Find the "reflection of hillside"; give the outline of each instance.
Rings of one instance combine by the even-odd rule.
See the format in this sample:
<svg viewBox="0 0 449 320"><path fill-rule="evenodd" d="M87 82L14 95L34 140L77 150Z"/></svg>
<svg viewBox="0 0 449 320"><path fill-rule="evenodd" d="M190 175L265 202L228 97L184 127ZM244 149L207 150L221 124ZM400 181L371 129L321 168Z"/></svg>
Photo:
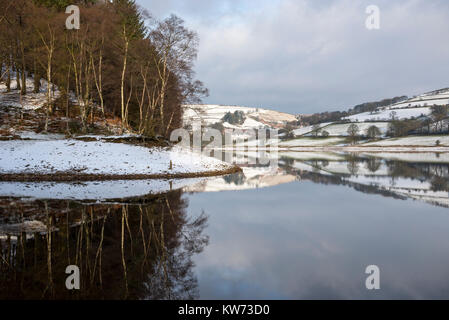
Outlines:
<svg viewBox="0 0 449 320"><path fill-rule="evenodd" d="M1 299L187 299L198 298L197 281L192 271L192 256L202 251L209 239L202 234L208 218L203 215L192 221L187 218L186 211L187 204L180 190L146 199L145 204L140 205L126 204L81 204L68 201L23 201L3 199L0 202L0 287L5 289L0 294ZM81 272L81 290L70 291L65 288L65 268L69 265L78 265Z"/></svg>
<svg viewBox="0 0 449 320"><path fill-rule="evenodd" d="M242 167L243 173L223 177L207 179L183 189L190 192L208 192L253 189L273 186L300 180L307 180L322 184L345 185L364 193L377 194L398 199L413 199L444 207L449 207L449 164L445 162L443 157L433 154L399 154L395 156L401 159L418 158L420 162L400 161L392 158L388 153L384 159L383 154L364 155L337 153L283 152L278 155L278 166L257 166L257 165ZM260 158L255 158L254 163L258 162Z"/></svg>
<svg viewBox="0 0 449 320"><path fill-rule="evenodd" d="M276 167L242 167L243 172L227 176L207 179L183 189L188 192L211 192L224 191L241 190L262 188L274 186L295 181L297 176L286 173L283 169Z"/></svg>
<svg viewBox="0 0 449 320"><path fill-rule="evenodd" d="M396 198L401 199L411 199L420 200L431 204L445 207L449 207L449 165L445 163L412 163L386 160L382 160L375 158L360 158L354 157L344 161L335 162L321 161L311 161L298 163L295 161L290 164L293 168L300 169L298 173L303 180L310 180L317 183L321 183L342 185L346 185L365 193L374 193Z"/></svg>

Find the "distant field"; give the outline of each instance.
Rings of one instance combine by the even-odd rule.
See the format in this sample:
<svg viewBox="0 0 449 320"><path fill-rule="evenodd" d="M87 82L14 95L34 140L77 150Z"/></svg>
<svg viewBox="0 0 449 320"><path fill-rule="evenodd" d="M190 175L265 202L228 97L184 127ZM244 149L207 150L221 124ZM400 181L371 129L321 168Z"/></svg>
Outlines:
<svg viewBox="0 0 449 320"><path fill-rule="evenodd" d="M423 115L425 116L430 115L431 111L430 107L418 107L414 108L392 109L381 110L371 113L372 112L367 112L353 115L346 118L347 119L354 122L373 121L383 121L391 119L391 113L394 112L397 119L406 119L415 118L419 117Z"/></svg>
<svg viewBox="0 0 449 320"><path fill-rule="evenodd" d="M395 138L384 140L373 142L363 144L362 146L429 146L433 147L437 145L436 141L440 140L440 146L449 146L449 135L444 135L440 136L412 136L399 138Z"/></svg>
<svg viewBox="0 0 449 320"><path fill-rule="evenodd" d="M324 123L320 125L320 130L328 132L330 136L337 136L344 137L348 136L348 131L349 126L353 123L334 124L330 123ZM378 127L382 135L385 135L388 129L389 122L361 122L359 123L354 123L359 127L360 131L358 134L365 135L369 127L374 125ZM293 131L296 136L301 136L310 135L313 131L313 126L307 126Z"/></svg>
<svg viewBox="0 0 449 320"><path fill-rule="evenodd" d="M347 123L343 124L332 124L321 129L328 132L330 136L348 136L348 129L351 124L352 123ZM361 123L356 123L360 130L359 134L364 135L366 134L369 127L373 126L373 125L378 127L382 134L383 135L385 135L388 129L389 122L363 122Z"/></svg>
<svg viewBox="0 0 449 320"><path fill-rule="evenodd" d="M311 138L306 137L302 138L299 138L291 140L280 142L279 145L281 147L285 147L316 146L329 146L342 144L346 143L346 139L344 138L331 137L325 138Z"/></svg>

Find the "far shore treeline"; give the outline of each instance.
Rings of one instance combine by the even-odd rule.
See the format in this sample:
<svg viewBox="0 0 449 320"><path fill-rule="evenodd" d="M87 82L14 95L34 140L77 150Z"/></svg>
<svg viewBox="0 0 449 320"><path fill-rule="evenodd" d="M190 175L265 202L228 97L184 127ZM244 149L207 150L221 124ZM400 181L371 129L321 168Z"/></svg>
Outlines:
<svg viewBox="0 0 449 320"><path fill-rule="evenodd" d="M132 0L115 0L109 1L89 0L0 0L0 51L1 77L6 86L6 91L18 91L22 97L33 92L25 84L27 78L34 82L32 90L36 93L43 89L41 79L45 79L55 86L46 86L46 116L45 131L48 126L48 120L56 111L80 122L82 132L86 132L95 120L115 117L123 130L151 136L168 136L171 130L182 125L182 103L198 102L207 92L202 83L194 79L193 64L197 54L198 38L196 33L185 28L183 20L173 15L159 22ZM69 4L80 7L80 29L66 29L66 8ZM55 95L55 89L60 93Z"/></svg>

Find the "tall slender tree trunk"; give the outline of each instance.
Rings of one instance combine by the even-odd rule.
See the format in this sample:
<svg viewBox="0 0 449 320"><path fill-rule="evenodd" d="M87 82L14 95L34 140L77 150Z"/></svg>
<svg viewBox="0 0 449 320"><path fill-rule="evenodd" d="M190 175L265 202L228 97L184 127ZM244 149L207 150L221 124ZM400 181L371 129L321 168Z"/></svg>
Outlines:
<svg viewBox="0 0 449 320"><path fill-rule="evenodd" d="M143 86L141 99L139 103L139 133L141 134L143 133L144 121L143 107L144 103L146 87L147 87L146 82L146 77L143 77L143 82L144 82Z"/></svg>
<svg viewBox="0 0 449 320"><path fill-rule="evenodd" d="M11 58L9 54L8 57L6 67L7 68L6 73L7 71L6 78L6 92L10 92L11 90Z"/></svg>
<svg viewBox="0 0 449 320"><path fill-rule="evenodd" d="M122 73L121 78L121 110L122 128L127 128L127 124L125 112L125 96L124 91L125 77L127 65L128 50L129 44L128 40L125 40L125 49L124 56ZM124 33L125 31L125 26L124 28Z"/></svg>
<svg viewBox="0 0 449 320"><path fill-rule="evenodd" d="M167 57L165 57L164 60L163 64L163 68L161 80L161 87L160 106L161 126L162 131L164 127L164 116L165 116L164 112L165 104L165 100L166 88L168 80L167 73Z"/></svg>
<svg viewBox="0 0 449 320"><path fill-rule="evenodd" d="M39 73L37 69L37 64L35 59L34 61L34 67L33 84L34 85L33 92L35 93L39 93L41 84L40 79L41 78Z"/></svg>
<svg viewBox="0 0 449 320"><path fill-rule="evenodd" d="M53 31L48 24L49 34L50 37L48 43L45 40L44 36L39 31L39 35L47 51L47 64L46 68L47 78L47 105L46 110L45 131L48 132L49 115L52 102L52 88L51 90L52 82L52 65L53 55L55 48L55 36Z"/></svg>
<svg viewBox="0 0 449 320"><path fill-rule="evenodd" d="M102 64L103 54L101 49L99 54L98 71L98 75L97 77L97 72L95 67L94 60L92 53L91 51L90 53L90 57L92 65L92 69L95 82L95 86L96 86L100 101L100 106L103 118L104 119L105 119L104 100L103 96L102 79Z"/></svg>
<svg viewBox="0 0 449 320"><path fill-rule="evenodd" d="M51 80L52 82L51 75L52 71L51 69L52 51L50 51L49 54L48 58L47 71L47 100L46 115L45 128L45 132L49 131L48 130L49 116L51 101L52 103L51 96Z"/></svg>
<svg viewBox="0 0 449 320"><path fill-rule="evenodd" d="M101 49L100 52L98 72L98 89L100 101L100 105L103 117L104 118L105 118L104 101L103 95L102 80L102 67L103 53Z"/></svg>
<svg viewBox="0 0 449 320"><path fill-rule="evenodd" d="M20 82L21 80L20 73L20 69L18 68L16 62L15 64L16 80L16 90L21 90L21 86Z"/></svg>
<svg viewBox="0 0 449 320"><path fill-rule="evenodd" d="M70 84L71 64L69 62L68 67L66 81L66 95L65 99L66 109L66 117L68 120L69 116L69 102Z"/></svg>
<svg viewBox="0 0 449 320"><path fill-rule="evenodd" d="M21 92L22 95L26 95L27 91L26 82L26 72L24 68L23 68L21 73L21 77L22 81Z"/></svg>
<svg viewBox="0 0 449 320"><path fill-rule="evenodd" d="M45 132L48 132L49 116L50 110L52 102L52 93L51 89L52 79L52 66L53 52L54 48L52 43L48 48L47 67L47 100L46 115L45 128Z"/></svg>
<svg viewBox="0 0 449 320"><path fill-rule="evenodd" d="M21 65L22 73L21 71L22 84L21 93L22 95L26 95L27 91L26 80L26 68L25 55L23 42L22 41L20 46L21 52Z"/></svg>
<svg viewBox="0 0 449 320"><path fill-rule="evenodd" d="M172 113L166 129L165 135L168 136L169 131L173 120L174 116L176 110L175 109Z"/></svg>

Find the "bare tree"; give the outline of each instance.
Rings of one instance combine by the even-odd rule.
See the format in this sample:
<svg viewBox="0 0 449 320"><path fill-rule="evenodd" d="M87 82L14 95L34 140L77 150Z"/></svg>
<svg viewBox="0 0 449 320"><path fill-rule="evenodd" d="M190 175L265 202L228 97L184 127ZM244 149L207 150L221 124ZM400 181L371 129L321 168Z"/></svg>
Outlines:
<svg viewBox="0 0 449 320"><path fill-rule="evenodd" d="M321 131L321 128L319 124L314 124L316 125L313 125L312 129L312 133L315 137L319 137L318 136Z"/></svg>
<svg viewBox="0 0 449 320"><path fill-rule="evenodd" d="M356 141L360 130L358 125L357 125L353 123L348 127L347 132L350 138L352 143L355 144Z"/></svg>
<svg viewBox="0 0 449 320"><path fill-rule="evenodd" d="M193 62L197 56L197 49L199 40L197 34L184 27L184 21L175 15L171 15L170 17L158 23L156 28L150 32L150 38L158 53L155 57L155 63L158 73L160 84L160 110L161 126L168 131L172 120L172 116L168 116L168 123L165 123L165 104L167 89L169 82L169 78L171 74L175 75L181 83L184 83L184 88L188 91L193 88L188 85L192 83L193 71L192 72Z"/></svg>
<svg viewBox="0 0 449 320"><path fill-rule="evenodd" d="M47 23L47 31L36 29L43 44L45 48L46 52L46 65L43 67L46 69L47 83L47 103L46 112L45 131L48 131L49 113L51 106L53 100L51 87L52 81L52 74L53 56L55 49L55 44L56 40L55 31L54 27Z"/></svg>
<svg viewBox="0 0 449 320"><path fill-rule="evenodd" d="M367 137L368 135L369 139L373 139L372 140L376 139L381 136L381 132L379 128L377 126L373 125L367 129Z"/></svg>
<svg viewBox="0 0 449 320"><path fill-rule="evenodd" d="M436 131L442 132L443 130L443 120L447 118L448 116L448 106L439 105L435 105L431 107L431 111L432 117L435 122Z"/></svg>

